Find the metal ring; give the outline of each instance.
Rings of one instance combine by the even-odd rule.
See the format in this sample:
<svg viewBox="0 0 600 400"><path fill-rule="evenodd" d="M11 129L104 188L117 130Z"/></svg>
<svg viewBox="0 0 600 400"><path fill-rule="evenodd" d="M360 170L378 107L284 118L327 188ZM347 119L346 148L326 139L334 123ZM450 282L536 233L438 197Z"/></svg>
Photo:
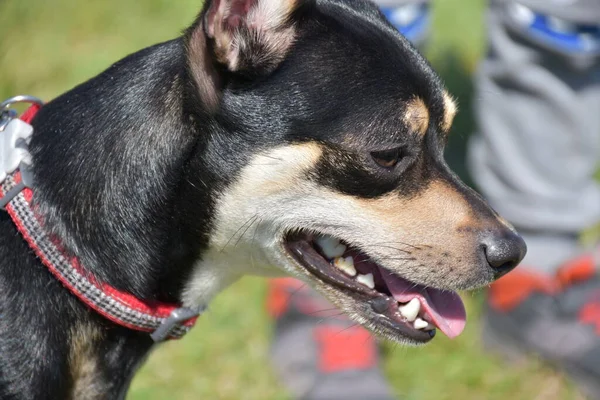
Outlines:
<svg viewBox="0 0 600 400"><path fill-rule="evenodd" d="M6 110L12 105L18 103L23 103L36 104L41 107L45 103L40 99L36 97L27 95L19 95L8 99L0 103L0 111Z"/></svg>

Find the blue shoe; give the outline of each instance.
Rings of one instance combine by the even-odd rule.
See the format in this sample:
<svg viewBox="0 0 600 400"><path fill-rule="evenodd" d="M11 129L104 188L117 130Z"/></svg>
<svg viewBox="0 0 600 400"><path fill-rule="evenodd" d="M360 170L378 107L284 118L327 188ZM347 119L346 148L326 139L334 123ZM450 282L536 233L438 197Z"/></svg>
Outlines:
<svg viewBox="0 0 600 400"><path fill-rule="evenodd" d="M509 14L514 22L526 31L528 36L534 41L541 45L563 53L575 55L600 55L600 22L595 24L578 24L552 16L540 14L520 4L514 3L509 7Z"/></svg>
<svg viewBox="0 0 600 400"><path fill-rule="evenodd" d="M428 35L430 23L430 8L428 4L424 3L411 3L394 7L381 7L381 11L397 30L417 47L423 44Z"/></svg>

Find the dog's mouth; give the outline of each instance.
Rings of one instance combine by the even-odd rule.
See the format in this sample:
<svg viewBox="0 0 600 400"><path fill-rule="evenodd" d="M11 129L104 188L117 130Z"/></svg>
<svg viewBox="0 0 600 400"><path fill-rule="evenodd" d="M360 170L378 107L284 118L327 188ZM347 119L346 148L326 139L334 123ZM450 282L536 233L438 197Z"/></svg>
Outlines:
<svg viewBox="0 0 600 400"><path fill-rule="evenodd" d="M363 304L367 301L377 317L362 315L368 319L367 323L388 332L391 329L400 335L421 343L431 340L435 335L437 328L450 338L458 336L464 329L466 322L465 308L457 293L424 286L396 275L375 261L366 253L331 236L302 233L289 234L285 241L284 247L297 262L314 276L335 290L341 291L354 300ZM355 307L360 310L365 307Z"/></svg>

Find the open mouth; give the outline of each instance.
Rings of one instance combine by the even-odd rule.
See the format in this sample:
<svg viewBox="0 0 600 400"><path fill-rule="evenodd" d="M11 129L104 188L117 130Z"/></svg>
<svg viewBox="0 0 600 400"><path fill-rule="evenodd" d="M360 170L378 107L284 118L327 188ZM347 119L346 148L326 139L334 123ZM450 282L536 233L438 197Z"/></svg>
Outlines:
<svg viewBox="0 0 600 400"><path fill-rule="evenodd" d="M454 292L423 286L394 274L376 262L362 251L331 236L296 233L288 236L285 243L286 249L298 263L322 281L350 296L358 302L368 302L378 317L369 322L391 329L417 342L427 342L435 336L436 327L451 339L461 334L466 324L466 315L464 306L458 294Z"/></svg>

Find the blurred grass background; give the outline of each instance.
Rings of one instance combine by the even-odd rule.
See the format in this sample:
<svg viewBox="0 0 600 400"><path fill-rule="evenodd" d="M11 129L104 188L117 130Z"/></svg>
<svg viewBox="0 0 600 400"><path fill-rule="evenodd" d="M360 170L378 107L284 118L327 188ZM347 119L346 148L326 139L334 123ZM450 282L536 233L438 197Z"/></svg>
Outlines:
<svg viewBox="0 0 600 400"><path fill-rule="evenodd" d="M48 100L98 73L120 58L145 46L174 37L192 21L200 7L200 0L109 0L84 2L80 0L0 0L0 100L16 94L31 94ZM192 332L183 340L165 344L152 354L134 381L128 399L133 400L150 399L289 399L269 364L268 354L271 326L264 309L265 280L248 277L220 295ZM459 399L469 400L482 399L575 399L582 398L559 375L535 361L516 365L505 364L501 359L483 352L480 344L478 319L482 294L465 296L470 321L464 334L452 342L440 336L426 348L410 349L385 344L383 349L385 373L399 397L406 400ZM445 80L451 92L458 98L461 108L451 139L448 156L455 168L464 174L462 163L465 137L475 129L470 111L473 100L471 77L485 46L483 18L485 0L442 0L434 2L432 38L426 54Z"/></svg>

